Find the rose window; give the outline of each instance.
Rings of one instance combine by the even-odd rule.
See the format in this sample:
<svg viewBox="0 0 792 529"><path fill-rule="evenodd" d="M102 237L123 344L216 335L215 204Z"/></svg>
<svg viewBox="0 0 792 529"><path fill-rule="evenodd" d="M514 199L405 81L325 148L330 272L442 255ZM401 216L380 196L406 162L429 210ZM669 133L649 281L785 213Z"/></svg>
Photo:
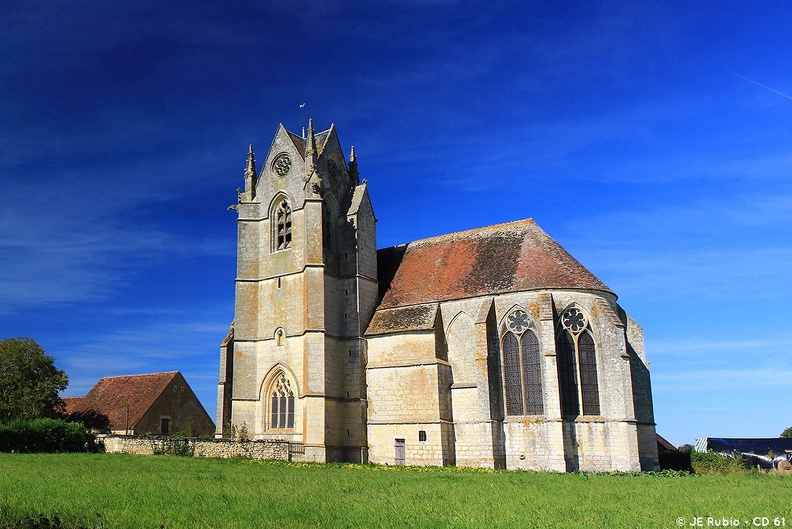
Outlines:
<svg viewBox="0 0 792 529"><path fill-rule="evenodd" d="M565 328L577 334L587 327L587 321L583 312L576 308L569 308L562 316L562 323Z"/></svg>
<svg viewBox="0 0 792 529"><path fill-rule="evenodd" d="M275 158L272 164L272 169L278 177L282 177L286 175L289 171L291 167L291 160L288 154L282 153Z"/></svg>
<svg viewBox="0 0 792 529"><path fill-rule="evenodd" d="M528 328L530 324L529 319L527 313L521 310L517 310L508 316L507 321L507 325L508 329L516 334L520 334Z"/></svg>

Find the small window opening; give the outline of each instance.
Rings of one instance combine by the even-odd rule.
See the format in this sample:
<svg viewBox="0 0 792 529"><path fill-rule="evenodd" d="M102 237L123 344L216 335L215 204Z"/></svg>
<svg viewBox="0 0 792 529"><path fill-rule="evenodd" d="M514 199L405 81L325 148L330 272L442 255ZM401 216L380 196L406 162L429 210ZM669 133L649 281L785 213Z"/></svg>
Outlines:
<svg viewBox="0 0 792 529"><path fill-rule="evenodd" d="M427 440L427 435L426 431L420 429L418 437L419 442L426 442Z"/></svg>
<svg viewBox="0 0 792 529"><path fill-rule="evenodd" d="M283 250L291 247L292 233L292 228L291 209L288 203L284 200L278 207L276 213L276 233L277 239L276 250Z"/></svg>

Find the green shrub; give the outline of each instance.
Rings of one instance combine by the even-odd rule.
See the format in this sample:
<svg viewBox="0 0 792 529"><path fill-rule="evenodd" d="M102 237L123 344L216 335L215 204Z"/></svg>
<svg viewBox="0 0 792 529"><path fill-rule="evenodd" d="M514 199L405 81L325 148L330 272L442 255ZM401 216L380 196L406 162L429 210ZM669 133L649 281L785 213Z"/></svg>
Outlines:
<svg viewBox="0 0 792 529"><path fill-rule="evenodd" d="M32 420L16 419L4 424L0 425L0 452L35 453L96 451L97 447L94 436L87 432L82 424L54 419L41 418Z"/></svg>
<svg viewBox="0 0 792 529"><path fill-rule="evenodd" d="M695 473L704 475L719 474L727 474L746 473L747 469L744 461L741 456L730 457L724 456L715 452L710 451L705 453L695 452L691 452L691 465Z"/></svg>
<svg viewBox="0 0 792 529"><path fill-rule="evenodd" d="M691 452L685 452L677 451L675 452L667 452L659 453L659 462L661 470L684 471L689 472L693 470L691 463Z"/></svg>

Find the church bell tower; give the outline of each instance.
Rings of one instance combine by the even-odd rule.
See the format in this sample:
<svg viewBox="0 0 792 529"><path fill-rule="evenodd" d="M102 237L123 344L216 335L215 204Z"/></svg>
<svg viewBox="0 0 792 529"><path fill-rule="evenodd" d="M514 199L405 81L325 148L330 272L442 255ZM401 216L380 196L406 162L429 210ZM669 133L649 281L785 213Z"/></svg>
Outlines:
<svg viewBox="0 0 792 529"><path fill-rule="evenodd" d="M234 324L221 346L221 368L218 395L217 437L228 436L244 428L252 438L286 440L305 450L302 457L296 449L294 457L314 461L367 461L365 371L365 347L363 335L378 302L375 220L365 181L360 182L353 148L347 161L339 142L335 127L316 133L311 120L306 134L296 135L279 126L258 174L252 145L249 149L244 174L244 189L239 189L237 266Z"/></svg>

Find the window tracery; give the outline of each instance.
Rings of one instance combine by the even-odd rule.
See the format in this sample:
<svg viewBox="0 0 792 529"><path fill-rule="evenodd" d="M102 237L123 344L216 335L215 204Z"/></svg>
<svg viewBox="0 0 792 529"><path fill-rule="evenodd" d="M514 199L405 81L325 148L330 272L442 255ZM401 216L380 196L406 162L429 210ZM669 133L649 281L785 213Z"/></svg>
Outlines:
<svg viewBox="0 0 792 529"><path fill-rule="evenodd" d="M280 202L275 211L275 232L276 240L275 251L287 249L291 247L292 237L292 212L288 201L284 199Z"/></svg>
<svg viewBox="0 0 792 529"><path fill-rule="evenodd" d="M507 415L543 415L543 394L541 372L541 357L538 339L534 329L534 325L527 313L523 309L518 309L509 314L506 318L502 327L501 338L501 347L503 358L503 369L504 389Z"/></svg>
<svg viewBox="0 0 792 529"><path fill-rule="evenodd" d="M282 371L277 377L271 392L270 427L274 429L290 429L294 428L294 411L295 405L294 394L291 388L291 383Z"/></svg>
<svg viewBox="0 0 792 529"><path fill-rule="evenodd" d="M557 339L557 364L561 402L561 412L563 417L575 417L580 415L581 402L583 415L600 415L596 351L596 347L588 320L584 312L578 308L572 307L562 313L560 320L561 331Z"/></svg>

